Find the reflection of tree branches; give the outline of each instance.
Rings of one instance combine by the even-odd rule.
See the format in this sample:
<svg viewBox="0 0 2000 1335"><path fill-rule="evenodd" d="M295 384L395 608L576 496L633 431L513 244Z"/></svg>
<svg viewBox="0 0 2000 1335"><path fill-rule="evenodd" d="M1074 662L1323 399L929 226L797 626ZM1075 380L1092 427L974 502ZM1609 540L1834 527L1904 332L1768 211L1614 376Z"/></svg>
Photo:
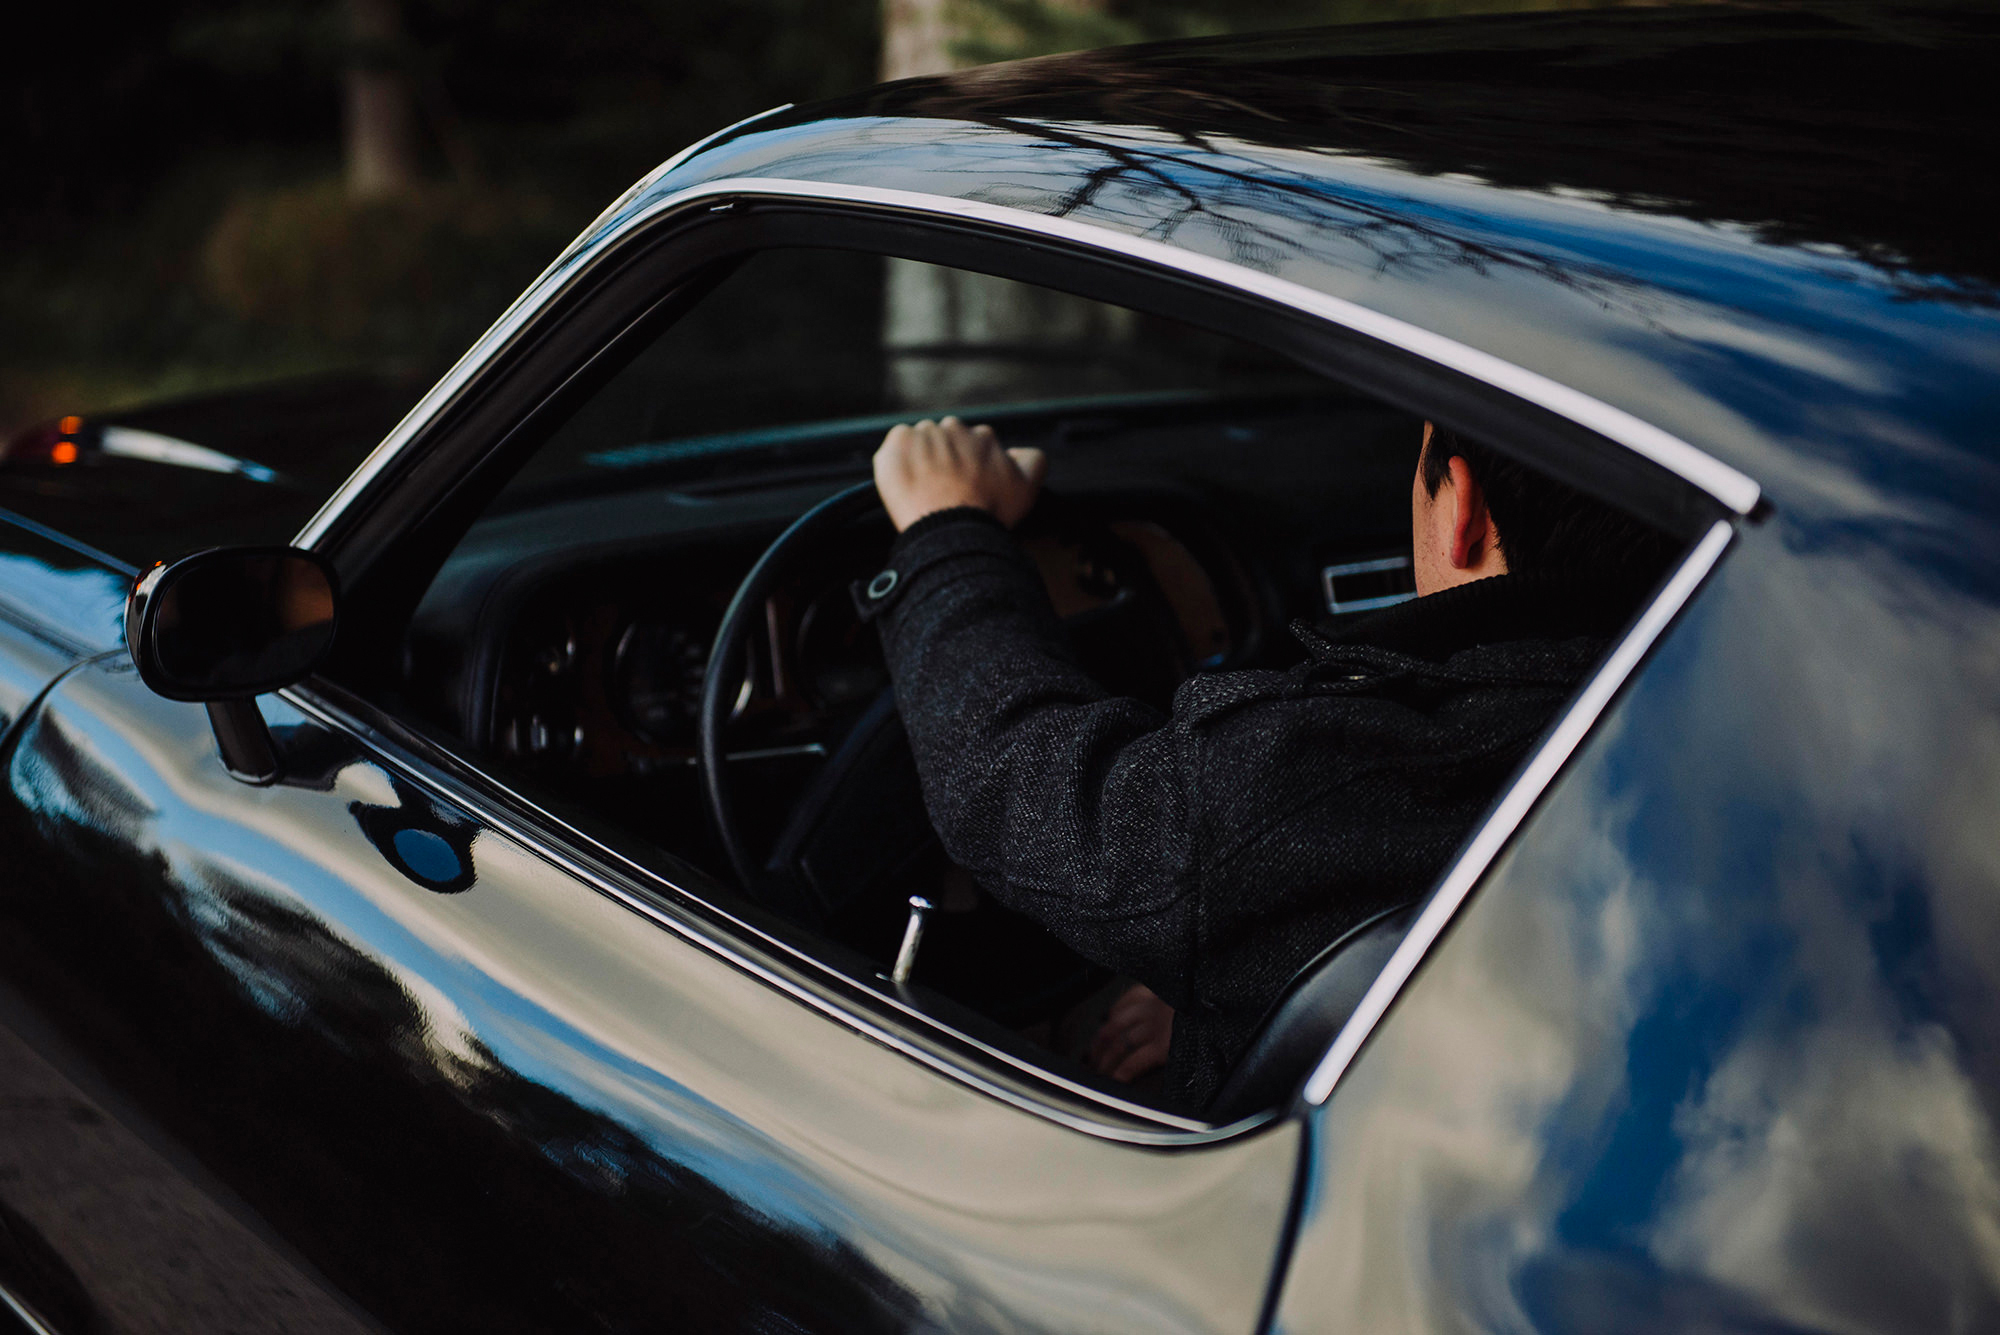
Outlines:
<svg viewBox="0 0 2000 1335"><path fill-rule="evenodd" d="M1805 5L1787 8L1552 14L1422 25L1388 24L1163 48L1132 48L1050 57L887 86L853 98L841 111L1009 126L1104 152L1111 161L1053 203L1074 210L1145 179L1168 232L1212 212L1159 169L1161 158L1105 145L1123 127L1154 127L1200 155L1227 144L1371 157L1423 175L1460 173L1508 188L1579 190L1615 208L1740 225L1775 244L1830 246L1875 268L1898 296L1981 304L2000 302L1990 224L2000 205L1993 175L1965 169L1985 157L1995 128L1992 100L1981 93L2000 44L2000 24L1977 8L1884 11ZM1243 209L1221 230L1255 247L1267 243ZM1369 238L1388 263L1409 263L1379 234ZM1465 252L1484 263L1533 262L1527 257ZM1601 273L1567 283L1604 296Z"/></svg>
<svg viewBox="0 0 2000 1335"><path fill-rule="evenodd" d="M1047 211L1061 217L1087 211L1124 218L1136 234L1166 240L1190 225L1205 223L1223 240L1234 263L1273 272L1291 258L1325 259L1324 234L1333 233L1374 256L1377 268L1439 272L1458 267L1486 277L1507 271L1522 272L1649 321L1660 294L1611 267L1467 236L1425 219L1402 202L1379 204L1353 194L1333 194L1326 182L1274 172L1268 163L1231 149L1214 136L1180 136L1161 147L1147 144L1137 129L1096 130L1006 116L968 116L969 123L1059 148ZM1268 219L1282 219L1293 225L1280 228Z"/></svg>

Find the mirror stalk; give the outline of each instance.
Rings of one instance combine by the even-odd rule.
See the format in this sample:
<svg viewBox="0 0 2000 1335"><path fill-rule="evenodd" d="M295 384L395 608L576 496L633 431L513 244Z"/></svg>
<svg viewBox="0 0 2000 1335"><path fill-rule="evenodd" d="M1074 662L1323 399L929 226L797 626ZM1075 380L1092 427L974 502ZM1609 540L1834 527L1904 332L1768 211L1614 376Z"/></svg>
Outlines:
<svg viewBox="0 0 2000 1335"><path fill-rule="evenodd" d="M238 780L262 786L275 782L281 771L275 744L254 698L206 701L206 707L222 760L229 773Z"/></svg>

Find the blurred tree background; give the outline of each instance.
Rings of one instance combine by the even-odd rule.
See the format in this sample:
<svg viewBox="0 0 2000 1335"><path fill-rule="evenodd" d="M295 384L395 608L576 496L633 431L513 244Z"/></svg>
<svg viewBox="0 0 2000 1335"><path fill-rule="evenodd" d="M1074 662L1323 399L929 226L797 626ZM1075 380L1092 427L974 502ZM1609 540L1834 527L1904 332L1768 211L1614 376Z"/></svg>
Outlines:
<svg viewBox="0 0 2000 1335"><path fill-rule="evenodd" d="M606 0L579 6L547 0L187 0L151 8L78 0L39 13L40 32L15 31L4 95L11 103L9 188L0 198L0 433L56 411L87 411L285 377L358 369L428 377L440 372L607 202L675 149L711 130L778 103L811 101L888 79L1001 59L1171 36L1592 4L1603 0Z"/></svg>

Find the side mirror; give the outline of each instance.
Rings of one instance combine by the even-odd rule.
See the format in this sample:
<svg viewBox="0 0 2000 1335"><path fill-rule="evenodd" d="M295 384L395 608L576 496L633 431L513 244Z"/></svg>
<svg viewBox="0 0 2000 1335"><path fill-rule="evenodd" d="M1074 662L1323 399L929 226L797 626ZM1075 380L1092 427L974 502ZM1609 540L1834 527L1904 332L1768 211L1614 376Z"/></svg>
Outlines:
<svg viewBox="0 0 2000 1335"><path fill-rule="evenodd" d="M259 784L275 780L279 767L271 739L251 698L293 684L312 673L330 649L338 620L336 579L330 565L317 554L290 548L221 548L155 566L140 577L127 600L125 638L144 684L167 699L204 702L208 709L225 765L238 777Z"/></svg>

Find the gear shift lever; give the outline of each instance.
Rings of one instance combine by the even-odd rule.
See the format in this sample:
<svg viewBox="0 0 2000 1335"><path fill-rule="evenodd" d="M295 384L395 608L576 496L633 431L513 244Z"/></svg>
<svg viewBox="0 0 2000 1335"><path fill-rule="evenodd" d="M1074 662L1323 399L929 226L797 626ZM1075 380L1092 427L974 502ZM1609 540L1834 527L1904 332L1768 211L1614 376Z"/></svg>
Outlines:
<svg viewBox="0 0 2000 1335"><path fill-rule="evenodd" d="M926 915L934 908L929 900L921 896L914 895L909 898L910 914L891 975L891 981L900 987L907 982L913 969L924 930Z"/></svg>

